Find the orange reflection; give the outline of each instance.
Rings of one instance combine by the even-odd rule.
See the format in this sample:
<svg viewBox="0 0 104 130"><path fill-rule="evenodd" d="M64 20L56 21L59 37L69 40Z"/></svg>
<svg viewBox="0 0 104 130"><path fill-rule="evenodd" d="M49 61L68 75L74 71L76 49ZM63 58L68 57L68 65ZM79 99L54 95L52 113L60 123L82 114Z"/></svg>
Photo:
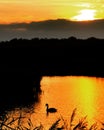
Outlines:
<svg viewBox="0 0 104 130"><path fill-rule="evenodd" d="M62 114L67 116L66 113L69 114L71 114L67 111L71 110L71 113L75 107L78 107L78 113L81 114L77 117L80 118L82 116L86 116L87 114L88 120L92 122L94 120L96 113L96 108L97 104L96 103L97 91L96 84L97 86L96 79L97 78L81 77L77 77L71 76L69 77L65 77L59 78L61 77L55 77L49 78L47 77L43 79L42 86L44 86L43 83L45 83L45 87L47 86L49 91L46 94L46 99L44 100L48 100L48 102L54 106L58 107L63 110L62 111L60 110ZM50 90L50 95L49 93ZM60 105L61 103L61 107Z"/></svg>

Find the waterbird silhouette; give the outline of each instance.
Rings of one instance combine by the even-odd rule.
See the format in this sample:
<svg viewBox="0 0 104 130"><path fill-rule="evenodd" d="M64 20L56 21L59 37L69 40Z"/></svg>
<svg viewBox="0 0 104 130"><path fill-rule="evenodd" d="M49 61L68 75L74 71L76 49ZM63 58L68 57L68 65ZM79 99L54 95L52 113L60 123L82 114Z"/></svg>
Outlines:
<svg viewBox="0 0 104 130"><path fill-rule="evenodd" d="M49 108L49 106L50 105L46 104L46 112L49 113L53 113L57 112L57 109L55 108Z"/></svg>

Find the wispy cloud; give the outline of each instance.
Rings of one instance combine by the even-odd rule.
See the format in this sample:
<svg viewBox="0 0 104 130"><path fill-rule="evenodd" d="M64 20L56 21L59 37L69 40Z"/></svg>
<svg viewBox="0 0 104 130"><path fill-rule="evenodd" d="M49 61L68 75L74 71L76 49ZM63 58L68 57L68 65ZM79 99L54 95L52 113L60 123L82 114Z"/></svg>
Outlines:
<svg viewBox="0 0 104 130"><path fill-rule="evenodd" d="M92 6L92 4L91 3L87 3L82 2L74 4L76 6L88 8L91 8Z"/></svg>

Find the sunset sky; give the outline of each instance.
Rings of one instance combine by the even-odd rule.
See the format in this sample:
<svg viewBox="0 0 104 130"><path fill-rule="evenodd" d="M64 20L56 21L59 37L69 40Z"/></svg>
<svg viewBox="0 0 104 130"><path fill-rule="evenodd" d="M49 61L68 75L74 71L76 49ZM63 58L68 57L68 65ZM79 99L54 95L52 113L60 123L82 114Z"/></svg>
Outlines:
<svg viewBox="0 0 104 130"><path fill-rule="evenodd" d="M5 23L13 23L17 22L19 23L24 22L28 23L34 21L41 21L51 19L64 19L75 20L79 21L86 20L103 19L104 17L104 0L0 0L0 23L4 24Z"/></svg>
<svg viewBox="0 0 104 130"><path fill-rule="evenodd" d="M91 37L104 38L104 0L0 0L0 41L5 40L9 40L15 38L32 38L36 37L41 38L67 38L71 36L74 36L78 38L86 38Z"/></svg>

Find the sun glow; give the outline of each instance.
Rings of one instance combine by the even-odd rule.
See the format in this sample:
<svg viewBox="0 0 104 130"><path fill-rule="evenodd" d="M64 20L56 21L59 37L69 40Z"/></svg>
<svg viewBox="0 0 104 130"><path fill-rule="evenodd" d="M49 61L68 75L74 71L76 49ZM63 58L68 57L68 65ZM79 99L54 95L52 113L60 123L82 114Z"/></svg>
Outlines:
<svg viewBox="0 0 104 130"><path fill-rule="evenodd" d="M29 23L35 21L42 21L52 19L66 19L74 21L94 20L97 19L104 19L104 7L103 0L96 0L92 2L91 0L78 0L80 1L72 0L44 0L44 3L43 0L0 0L0 24L17 23L26 22L24 23Z"/></svg>
<svg viewBox="0 0 104 130"><path fill-rule="evenodd" d="M73 20L80 21L86 21L91 20L95 20L95 16L96 10L84 9L85 10L81 10L79 15L73 17Z"/></svg>

